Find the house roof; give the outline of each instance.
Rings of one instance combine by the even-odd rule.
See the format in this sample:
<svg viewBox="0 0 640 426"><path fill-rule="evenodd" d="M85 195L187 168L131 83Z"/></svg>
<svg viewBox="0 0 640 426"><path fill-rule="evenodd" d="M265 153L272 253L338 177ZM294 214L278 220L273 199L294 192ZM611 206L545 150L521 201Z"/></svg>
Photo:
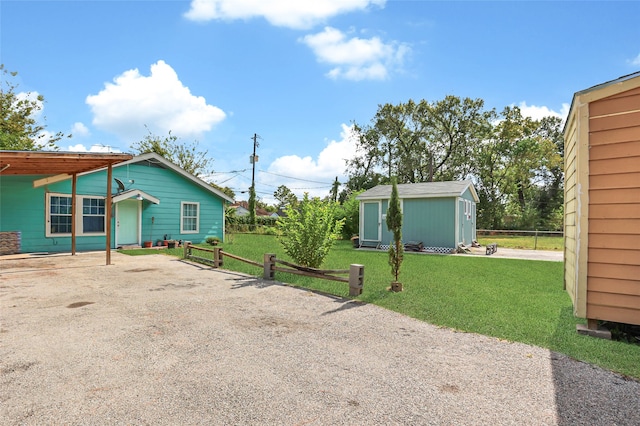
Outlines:
<svg viewBox="0 0 640 426"><path fill-rule="evenodd" d="M161 202L157 198L141 190L137 189L130 189L132 190L127 190L119 193L112 198L112 202L115 203L128 199L136 197L137 199L141 200L145 199L155 204L159 204Z"/></svg>
<svg viewBox="0 0 640 426"><path fill-rule="evenodd" d="M123 162L132 158L132 155L119 153L81 153L50 151L8 151L2 150L0 153L0 175L69 175L82 173L106 167L110 164L114 165Z"/></svg>
<svg viewBox="0 0 640 426"><path fill-rule="evenodd" d="M147 162L160 166L173 171L189 180L230 203L234 202L230 197L223 192L212 186L210 184L188 172L161 156L155 153L146 153L134 157L127 161L114 165L114 168L136 163Z"/></svg>
<svg viewBox="0 0 640 426"><path fill-rule="evenodd" d="M477 203L479 200L476 192L471 180L459 181L429 182L406 184L398 184L398 194L401 199L418 198L444 198L461 196L469 188L473 198ZM379 185L364 192L355 198L359 200L369 200L390 199L391 193L392 185Z"/></svg>
<svg viewBox="0 0 640 426"><path fill-rule="evenodd" d="M583 103L591 102L639 87L640 87L640 71L638 71L633 73L619 77L619 78L602 83L574 93L571 105L564 128L564 134L569 127L569 123L576 107Z"/></svg>

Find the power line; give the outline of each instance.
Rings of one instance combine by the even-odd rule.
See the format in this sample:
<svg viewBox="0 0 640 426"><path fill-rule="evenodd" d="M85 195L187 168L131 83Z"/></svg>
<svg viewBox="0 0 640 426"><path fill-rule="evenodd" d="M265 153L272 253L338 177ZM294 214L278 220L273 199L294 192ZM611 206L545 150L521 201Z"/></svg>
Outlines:
<svg viewBox="0 0 640 426"><path fill-rule="evenodd" d="M289 179L303 181L312 183L316 183L326 185L333 185L333 183L331 183L316 181L299 178L288 176L283 175L275 173L262 170L259 170L260 172L277 176L282 177Z"/></svg>

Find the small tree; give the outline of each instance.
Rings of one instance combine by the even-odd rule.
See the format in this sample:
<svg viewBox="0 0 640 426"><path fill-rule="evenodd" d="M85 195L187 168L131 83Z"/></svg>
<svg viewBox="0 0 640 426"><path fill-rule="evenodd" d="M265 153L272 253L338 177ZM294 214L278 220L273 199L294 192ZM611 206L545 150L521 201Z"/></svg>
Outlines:
<svg viewBox="0 0 640 426"><path fill-rule="evenodd" d="M279 240L285 252L297 263L303 266L317 268L321 265L333 244L340 234L345 219L335 221L336 203L322 201L318 198L310 199L306 192L303 199L296 207L288 206L284 209L288 217L280 217L277 222L280 231Z"/></svg>
<svg viewBox="0 0 640 426"><path fill-rule="evenodd" d="M256 199L255 184L251 184L253 185L250 187L248 204L249 214L249 222L251 231L256 231Z"/></svg>
<svg viewBox="0 0 640 426"><path fill-rule="evenodd" d="M169 132L168 136L164 137L155 135L148 129L148 133L142 141L136 142L130 147L139 154L152 152L157 154L172 162L193 175L197 177L211 172L212 159L207 157L208 151L198 151L198 142L188 143L182 143L178 137Z"/></svg>
<svg viewBox="0 0 640 426"><path fill-rule="evenodd" d="M389 252L389 264L391 267L391 272L394 277L394 280L397 284L403 258L404 248L402 242L402 214L400 208L400 204L397 186L397 179L394 175L392 178L392 191L388 209L386 215L386 223L389 231L393 233L394 240L390 242Z"/></svg>
<svg viewBox="0 0 640 426"><path fill-rule="evenodd" d="M11 79L17 76L17 72L11 72L6 70L3 64L0 64L0 150L22 150L26 151L47 150L58 150L56 143L64 137L72 137L59 132L52 134L47 131L45 125L39 123L38 115L42 110L45 101L43 95L33 92L17 92L18 87L17 83L13 83Z"/></svg>

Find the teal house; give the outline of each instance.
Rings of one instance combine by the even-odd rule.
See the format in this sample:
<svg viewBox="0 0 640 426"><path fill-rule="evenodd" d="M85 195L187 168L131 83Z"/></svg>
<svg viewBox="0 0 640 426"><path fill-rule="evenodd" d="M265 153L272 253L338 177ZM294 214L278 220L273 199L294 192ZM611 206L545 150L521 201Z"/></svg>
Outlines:
<svg viewBox="0 0 640 426"><path fill-rule="evenodd" d="M459 243L469 244L476 239L476 206L479 200L472 181L447 181L406 184L398 184L398 191L403 218L402 225L403 242L421 242L427 250L447 254L457 247ZM359 237L360 245L366 247L375 247L391 244L393 236L386 226L386 213L391 193L391 185L379 185L356 196L360 203L360 224Z"/></svg>
<svg viewBox="0 0 640 426"><path fill-rule="evenodd" d="M0 181L0 233L19 233L20 252L71 252L72 217L75 217L76 246L79 251L104 250L106 242L106 232L110 229L111 247L154 245L165 239L202 243L209 236L224 238L226 204L233 201L227 195L155 153L147 153L112 166L111 202L111 223L107 227L107 169L99 169L77 175L75 212L72 216L72 197L73 191L71 179L48 181L46 166L42 171L42 175L2 175Z"/></svg>

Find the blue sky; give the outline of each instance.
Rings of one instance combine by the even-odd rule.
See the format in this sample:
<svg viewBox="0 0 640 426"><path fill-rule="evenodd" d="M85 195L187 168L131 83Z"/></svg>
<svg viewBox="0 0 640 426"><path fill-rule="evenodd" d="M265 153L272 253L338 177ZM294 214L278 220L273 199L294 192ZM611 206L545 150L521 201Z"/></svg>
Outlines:
<svg viewBox="0 0 640 426"><path fill-rule="evenodd" d="M273 191L282 183L300 194L326 196L335 177L345 182L344 160L353 154L350 123L368 124L381 104L419 100L438 101L449 95L484 99L486 107L501 110L507 105L518 105L530 116L566 115L574 92L640 70L640 2L465 1L327 0L60 1L0 0L0 60L8 70L18 72L19 91L43 94L46 100L40 118L51 132L73 133L73 138L60 144L63 150L109 150L126 152L149 131L164 137L170 131L186 142L195 142L213 158L215 173L205 179L234 188L238 199L246 199L251 177L252 134L260 135L256 171L256 188L260 199L271 203Z"/></svg>

